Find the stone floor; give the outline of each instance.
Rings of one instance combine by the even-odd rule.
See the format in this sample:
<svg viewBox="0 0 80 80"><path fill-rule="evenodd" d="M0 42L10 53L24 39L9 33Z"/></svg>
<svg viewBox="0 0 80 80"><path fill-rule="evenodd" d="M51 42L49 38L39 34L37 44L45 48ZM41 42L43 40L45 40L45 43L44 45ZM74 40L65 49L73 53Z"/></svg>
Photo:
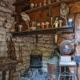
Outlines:
<svg viewBox="0 0 80 80"><path fill-rule="evenodd" d="M49 80L48 75L49 74L45 71L41 69L43 68L29 68L29 69L24 72L24 73L20 75L20 79L18 80Z"/></svg>

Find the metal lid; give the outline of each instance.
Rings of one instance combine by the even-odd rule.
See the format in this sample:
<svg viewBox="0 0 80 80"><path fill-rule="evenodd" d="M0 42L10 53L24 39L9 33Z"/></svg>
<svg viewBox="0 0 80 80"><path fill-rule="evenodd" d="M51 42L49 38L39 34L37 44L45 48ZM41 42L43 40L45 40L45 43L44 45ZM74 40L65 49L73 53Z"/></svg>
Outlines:
<svg viewBox="0 0 80 80"><path fill-rule="evenodd" d="M47 62L50 64L57 64L59 60L57 56L55 56Z"/></svg>

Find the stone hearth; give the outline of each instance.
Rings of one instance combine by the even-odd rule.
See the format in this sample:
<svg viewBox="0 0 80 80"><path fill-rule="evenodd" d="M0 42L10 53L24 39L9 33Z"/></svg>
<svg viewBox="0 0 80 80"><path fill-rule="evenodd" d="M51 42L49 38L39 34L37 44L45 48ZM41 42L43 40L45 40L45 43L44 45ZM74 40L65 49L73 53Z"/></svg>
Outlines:
<svg viewBox="0 0 80 80"><path fill-rule="evenodd" d="M24 72L24 73L20 75L20 79L18 80L49 80L48 75L48 73L41 68L29 68L29 69Z"/></svg>

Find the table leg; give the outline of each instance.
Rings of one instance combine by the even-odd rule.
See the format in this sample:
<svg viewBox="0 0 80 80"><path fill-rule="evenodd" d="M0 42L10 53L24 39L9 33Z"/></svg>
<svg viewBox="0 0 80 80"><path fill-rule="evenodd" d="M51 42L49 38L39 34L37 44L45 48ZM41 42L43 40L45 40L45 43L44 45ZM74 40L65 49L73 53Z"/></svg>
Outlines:
<svg viewBox="0 0 80 80"><path fill-rule="evenodd" d="M2 80L6 80L6 71L2 71Z"/></svg>
<svg viewBox="0 0 80 80"><path fill-rule="evenodd" d="M13 80L13 70L9 70L9 80Z"/></svg>

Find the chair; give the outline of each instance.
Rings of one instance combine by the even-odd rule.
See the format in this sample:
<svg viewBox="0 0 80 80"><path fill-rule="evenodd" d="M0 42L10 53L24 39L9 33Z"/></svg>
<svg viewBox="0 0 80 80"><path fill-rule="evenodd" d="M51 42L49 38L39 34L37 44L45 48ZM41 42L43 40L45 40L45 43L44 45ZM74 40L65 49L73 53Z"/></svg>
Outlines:
<svg viewBox="0 0 80 80"><path fill-rule="evenodd" d="M71 56L62 56L60 57L59 66L59 75L58 80L62 80L61 79L62 76L64 80L67 80L67 77L74 77L74 80L77 80L76 71L76 66L77 66L75 61L71 60ZM74 73L72 73L69 71L67 71L67 67L74 67ZM62 72L62 68L63 66L63 70Z"/></svg>

